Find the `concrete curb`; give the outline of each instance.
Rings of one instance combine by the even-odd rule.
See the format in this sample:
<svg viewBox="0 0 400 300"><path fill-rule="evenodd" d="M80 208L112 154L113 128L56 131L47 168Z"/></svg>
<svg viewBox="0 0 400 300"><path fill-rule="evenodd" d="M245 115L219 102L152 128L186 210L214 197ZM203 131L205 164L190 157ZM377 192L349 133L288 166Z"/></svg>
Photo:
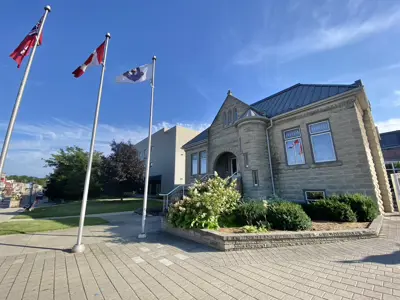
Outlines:
<svg viewBox="0 0 400 300"><path fill-rule="evenodd" d="M162 221L162 230L173 235L177 236L210 246L216 249L224 251L230 251L248 249L263 248L282 247L300 245L320 244L327 243L348 241L358 239L375 238L379 235L383 222L384 217L380 215L365 229L360 229L333 231L304 231L298 232L288 231L274 232L259 234L249 234L245 233L233 234L227 234L205 229L196 229L190 230L171 227L164 218Z"/></svg>

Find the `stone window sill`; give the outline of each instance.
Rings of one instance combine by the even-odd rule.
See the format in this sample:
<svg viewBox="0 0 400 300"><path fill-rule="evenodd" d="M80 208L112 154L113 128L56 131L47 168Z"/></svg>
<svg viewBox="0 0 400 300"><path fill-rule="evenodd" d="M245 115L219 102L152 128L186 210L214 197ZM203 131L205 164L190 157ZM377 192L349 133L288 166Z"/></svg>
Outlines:
<svg viewBox="0 0 400 300"><path fill-rule="evenodd" d="M338 160L338 161L327 162L319 163L315 163L311 164L311 168L314 168L329 167L342 166L343 164L343 162Z"/></svg>
<svg viewBox="0 0 400 300"><path fill-rule="evenodd" d="M299 169L303 169L318 168L331 167L342 166L344 162L340 161L334 161L332 162L317 163L298 165L294 165L290 166L286 165L285 167L288 169L295 169L295 170Z"/></svg>

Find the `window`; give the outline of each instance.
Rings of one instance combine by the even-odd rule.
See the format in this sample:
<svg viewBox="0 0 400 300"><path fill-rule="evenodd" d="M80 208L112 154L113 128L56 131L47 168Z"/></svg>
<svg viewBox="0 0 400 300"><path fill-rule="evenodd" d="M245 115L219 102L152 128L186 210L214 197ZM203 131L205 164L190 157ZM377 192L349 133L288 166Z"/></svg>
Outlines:
<svg viewBox="0 0 400 300"><path fill-rule="evenodd" d="M144 149L143 155L143 159L146 159L147 157L147 149Z"/></svg>
<svg viewBox="0 0 400 300"><path fill-rule="evenodd" d="M327 120L322 122L315 123L309 125L309 130L314 159L315 163L334 161L336 161L336 157L329 123Z"/></svg>
<svg viewBox="0 0 400 300"><path fill-rule="evenodd" d="M237 108L234 108L233 117L233 122L235 122L238 118L238 113Z"/></svg>
<svg viewBox="0 0 400 300"><path fill-rule="evenodd" d="M258 174L258 170L253 170L252 173L253 180L253 184L254 186L258 186L259 184Z"/></svg>
<svg viewBox="0 0 400 300"><path fill-rule="evenodd" d="M201 153L200 151L200 174L206 174L207 172L207 153L206 151L202 151Z"/></svg>
<svg viewBox="0 0 400 300"><path fill-rule="evenodd" d="M287 161L288 165L297 165L304 164L305 162L303 147L301 136L300 128L295 128L297 129L288 130L284 132L285 147L286 151Z"/></svg>
<svg viewBox="0 0 400 300"><path fill-rule="evenodd" d="M229 110L228 113L228 125L231 125L232 121L232 110Z"/></svg>
<svg viewBox="0 0 400 300"><path fill-rule="evenodd" d="M192 167L192 175L197 175L198 173L198 155L196 152L194 155L193 153L191 157Z"/></svg>
<svg viewBox="0 0 400 300"><path fill-rule="evenodd" d="M319 190L309 190L304 192L305 194L305 200L308 201L314 201L322 199L326 198L325 197L325 191Z"/></svg>
<svg viewBox="0 0 400 300"><path fill-rule="evenodd" d="M225 111L223 114L223 125L224 127L227 126L227 115Z"/></svg>
<svg viewBox="0 0 400 300"><path fill-rule="evenodd" d="M243 153L244 159L244 164L247 169L249 165L248 164L248 153Z"/></svg>

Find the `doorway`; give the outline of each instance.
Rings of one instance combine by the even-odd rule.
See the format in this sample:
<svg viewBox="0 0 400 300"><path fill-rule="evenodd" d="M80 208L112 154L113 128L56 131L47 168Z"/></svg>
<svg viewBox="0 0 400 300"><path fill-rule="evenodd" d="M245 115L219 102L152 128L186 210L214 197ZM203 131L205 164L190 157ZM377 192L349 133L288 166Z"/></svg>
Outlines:
<svg viewBox="0 0 400 300"><path fill-rule="evenodd" d="M230 174L231 176L237 172L237 161L236 157L234 157L230 159L231 169L230 167L231 174Z"/></svg>

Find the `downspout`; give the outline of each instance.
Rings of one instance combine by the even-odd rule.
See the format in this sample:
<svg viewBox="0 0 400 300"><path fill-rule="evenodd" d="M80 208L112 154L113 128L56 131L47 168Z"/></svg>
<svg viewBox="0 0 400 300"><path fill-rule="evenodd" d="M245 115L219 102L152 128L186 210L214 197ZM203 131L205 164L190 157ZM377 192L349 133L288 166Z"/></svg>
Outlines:
<svg viewBox="0 0 400 300"><path fill-rule="evenodd" d="M274 196L276 195L275 191L275 187L273 171L272 166L271 152L270 147L269 133L269 129L272 128L273 124L273 120L271 118L270 123L270 127L269 125L266 129L267 142L268 150L269 164L271 180L272 190Z"/></svg>

